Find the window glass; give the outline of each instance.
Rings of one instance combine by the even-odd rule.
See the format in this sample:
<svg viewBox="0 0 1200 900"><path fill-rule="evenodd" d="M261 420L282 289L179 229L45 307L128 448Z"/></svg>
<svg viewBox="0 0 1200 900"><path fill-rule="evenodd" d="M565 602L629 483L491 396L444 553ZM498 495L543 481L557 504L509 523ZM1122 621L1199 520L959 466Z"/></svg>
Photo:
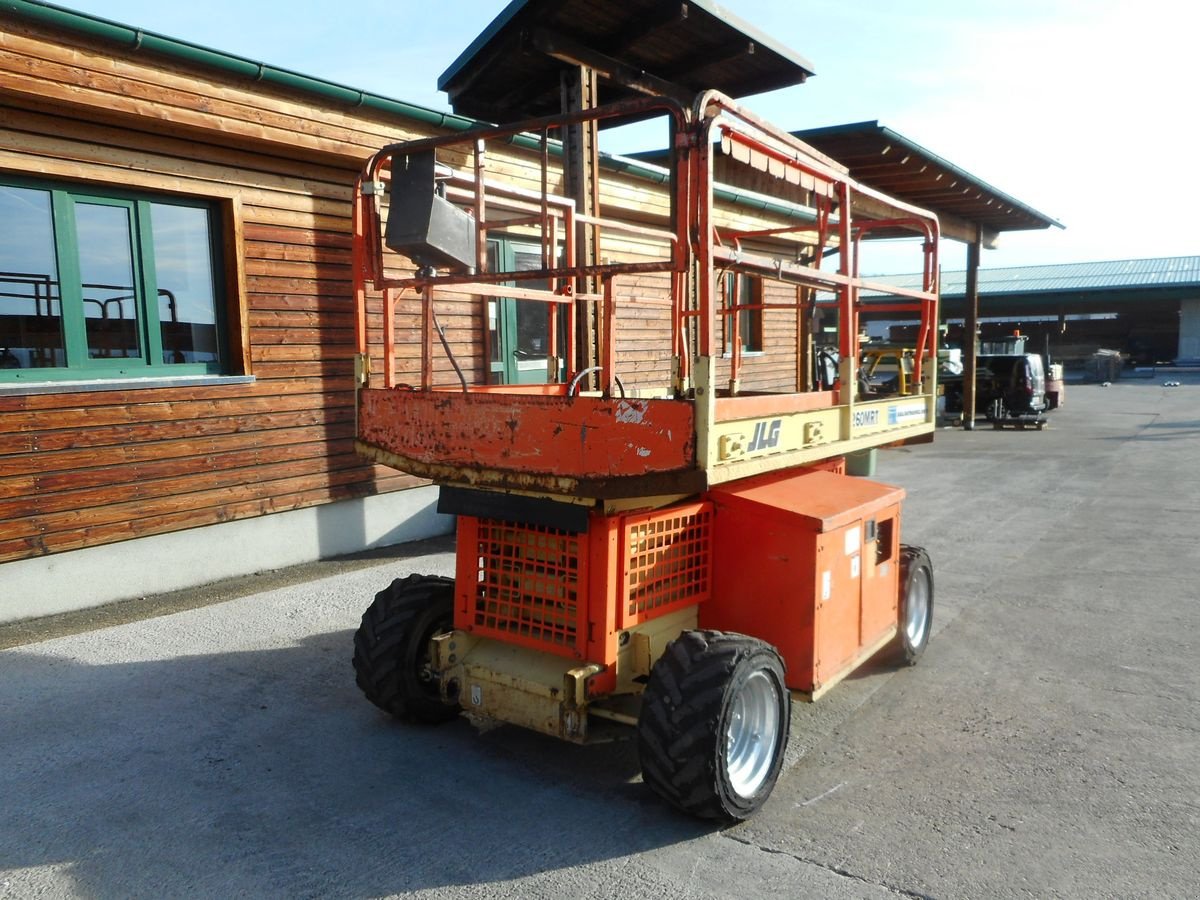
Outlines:
<svg viewBox="0 0 1200 900"><path fill-rule="evenodd" d="M161 330L163 361L168 364L218 361L217 318L217 301L213 278L211 235L209 211L201 208L150 203L159 321Z"/></svg>
<svg viewBox="0 0 1200 900"><path fill-rule="evenodd" d="M535 299L515 302L516 320L516 342L515 353L518 360L536 360L544 366L548 352L549 316L552 306ZM543 268L541 247L514 245L514 271L526 271ZM549 288L549 281L544 279L521 281L521 287L544 290Z"/></svg>
<svg viewBox="0 0 1200 900"><path fill-rule="evenodd" d="M727 306L734 306L734 287L736 278L737 293L736 304L740 307L762 304L763 290L761 279L746 273L730 273L723 282ZM757 352L763 350L762 335L763 309L742 308L737 311L739 339L741 350L749 352ZM732 348L732 318L727 315L724 320L726 332L725 345L727 354Z"/></svg>
<svg viewBox="0 0 1200 900"><path fill-rule="evenodd" d="M66 364L58 273L55 250L51 195L49 191L0 185L0 346L0 370L58 367Z"/></svg>
<svg viewBox="0 0 1200 900"><path fill-rule="evenodd" d="M216 209L209 203L146 196L114 189L110 192L49 181L43 182L15 178L0 185L0 383L123 377L143 375L221 373L228 358L224 299L219 269L220 236L216 229Z"/></svg>
<svg viewBox="0 0 1200 900"><path fill-rule="evenodd" d="M128 207L79 202L74 205L82 291L82 298L88 353L90 359L133 358L141 356L132 247L133 231Z"/></svg>
<svg viewBox="0 0 1200 900"><path fill-rule="evenodd" d="M546 381L550 356L565 356L565 312L560 305L532 299L500 298L489 303L489 320L491 328L490 371L492 379L499 383L541 383ZM489 270L495 272L525 272L544 269L541 245L525 241L518 241L506 237L490 239L488 245ZM518 282L522 288L545 290L551 285L547 279L531 279ZM556 317L558 350L553 350L550 341L551 316Z"/></svg>

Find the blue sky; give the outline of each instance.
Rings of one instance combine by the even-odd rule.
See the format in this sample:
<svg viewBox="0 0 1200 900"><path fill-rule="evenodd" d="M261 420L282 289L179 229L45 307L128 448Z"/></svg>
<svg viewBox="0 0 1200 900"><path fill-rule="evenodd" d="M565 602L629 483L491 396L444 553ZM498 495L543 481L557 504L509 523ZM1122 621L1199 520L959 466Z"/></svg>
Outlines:
<svg viewBox="0 0 1200 900"><path fill-rule="evenodd" d="M1200 207L1200 180L1190 172L1200 148L1194 97L1200 82L1191 63L1200 11L1177 0L1016 0L989 4L926 0L914 4L887 0L724 0L722 7L808 58L817 74L807 84L747 99L748 107L790 130L874 119L1068 226L1065 230L1006 234L999 248L982 254L985 267L1200 254L1200 233L1191 210ZM506 4L508 0L448 0L424 4L409 0L292 0L207 0L202 4L170 4L155 0L60 0L60 5L264 62L435 108L447 108L445 95L436 90L437 77ZM942 253L945 266L962 267L964 255L956 244Z"/></svg>

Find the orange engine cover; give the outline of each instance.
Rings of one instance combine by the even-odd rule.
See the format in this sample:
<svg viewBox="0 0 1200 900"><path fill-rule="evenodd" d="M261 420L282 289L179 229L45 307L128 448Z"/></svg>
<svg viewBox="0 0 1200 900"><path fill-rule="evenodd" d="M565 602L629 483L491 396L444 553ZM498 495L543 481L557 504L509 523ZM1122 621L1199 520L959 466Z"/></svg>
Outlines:
<svg viewBox="0 0 1200 900"><path fill-rule="evenodd" d="M714 505L713 591L700 608L700 627L746 633L775 645L785 661L789 688L816 694L850 672L873 648L896 632L898 597L899 520L902 489L828 471L807 471L770 474L715 488L708 495Z"/></svg>

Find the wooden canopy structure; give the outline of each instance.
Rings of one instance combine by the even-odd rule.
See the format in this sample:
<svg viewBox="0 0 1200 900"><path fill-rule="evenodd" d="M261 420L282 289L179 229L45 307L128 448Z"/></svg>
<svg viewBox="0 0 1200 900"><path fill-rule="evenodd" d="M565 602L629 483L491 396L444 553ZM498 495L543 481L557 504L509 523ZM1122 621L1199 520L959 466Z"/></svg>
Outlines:
<svg viewBox="0 0 1200 900"><path fill-rule="evenodd" d="M938 214L943 236L966 243L974 243L978 237L985 248L994 248L1000 232L1061 228L1063 224L1013 197L877 121L867 121L792 132L798 137L845 165L856 179L888 194L925 207Z"/></svg>
<svg viewBox="0 0 1200 900"><path fill-rule="evenodd" d="M687 105L698 92L712 88L734 98L803 83L814 72L806 59L709 1L666 2L662 0L513 0L438 79L456 113L497 123L561 112L559 73L566 66L582 65L598 72L598 103L605 104L644 94L669 97Z"/></svg>
<svg viewBox="0 0 1200 900"><path fill-rule="evenodd" d="M604 106L658 97L688 109L699 93L713 90L732 98L802 83L813 71L805 59L707 0L513 0L439 77L438 88L447 92L455 113L494 122L509 123L562 114L568 117ZM628 117L568 119L561 132L566 192L582 216L576 226L575 262L585 269L596 266L600 233L594 222L599 210L600 161L598 128L628 120ZM582 305L577 328L593 363L598 359L598 336L592 308ZM592 274L580 278L577 286L582 293L597 293L600 284Z"/></svg>

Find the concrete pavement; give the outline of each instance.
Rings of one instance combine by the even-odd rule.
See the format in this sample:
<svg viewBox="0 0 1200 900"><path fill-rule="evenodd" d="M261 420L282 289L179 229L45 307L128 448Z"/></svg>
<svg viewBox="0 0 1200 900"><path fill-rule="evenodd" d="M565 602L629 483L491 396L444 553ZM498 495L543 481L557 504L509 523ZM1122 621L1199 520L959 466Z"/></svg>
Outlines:
<svg viewBox="0 0 1200 900"><path fill-rule="evenodd" d="M1046 432L943 430L934 445L882 452L877 477L908 488L903 540L929 548L936 576L935 634L921 665L904 671L870 668L795 714L788 767L769 803L754 820L722 831L669 811L641 785L631 743L575 748L512 728L458 721L435 729L393 724L359 696L349 664L351 634L373 592L407 571L452 572L447 544L424 544L394 556L345 561L154 601L74 634L0 627L0 693L0 897L733 897L1200 897L1200 671L1197 660L1200 469L1200 377L1171 374L1184 385L1164 389L1164 378L1071 387Z"/></svg>

